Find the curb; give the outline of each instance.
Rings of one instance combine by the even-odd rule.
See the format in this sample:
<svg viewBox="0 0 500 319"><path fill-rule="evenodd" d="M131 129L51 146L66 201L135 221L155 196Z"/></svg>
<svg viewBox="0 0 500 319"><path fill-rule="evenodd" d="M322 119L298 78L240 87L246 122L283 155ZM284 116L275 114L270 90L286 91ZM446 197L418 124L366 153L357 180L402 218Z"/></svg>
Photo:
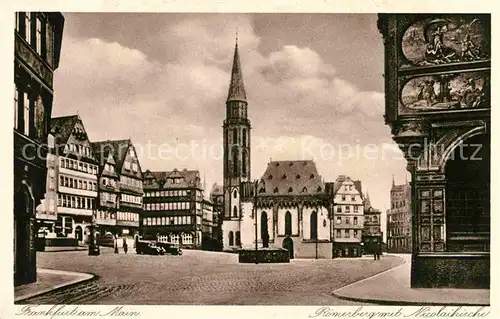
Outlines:
<svg viewBox="0 0 500 319"><path fill-rule="evenodd" d="M14 303L16 303L32 298L41 296L51 292L58 291L62 289L69 288L85 282L96 280L99 278L97 275L88 273L80 273L76 272L64 271L52 269L38 268L37 273L40 269L40 272L49 273L56 273L68 275L72 275L80 277L65 283L60 284L40 291L31 293L20 297L14 298Z"/></svg>
<svg viewBox="0 0 500 319"><path fill-rule="evenodd" d="M80 249L68 249L54 250L50 250L38 251L41 253L51 253L64 252L81 251L88 251L88 249L87 248L84 248Z"/></svg>
<svg viewBox="0 0 500 319"><path fill-rule="evenodd" d="M414 306L418 305L427 306L490 306L490 303L454 303L456 302L448 303L429 302L413 301L395 300L379 299L368 298L358 297L350 297L339 294L336 292L347 287L373 278L394 270L407 264L407 262L404 258L404 263L395 267L386 270L369 277L365 278L342 287L337 289L330 294L338 299L357 302L370 303L381 305L406 306Z"/></svg>

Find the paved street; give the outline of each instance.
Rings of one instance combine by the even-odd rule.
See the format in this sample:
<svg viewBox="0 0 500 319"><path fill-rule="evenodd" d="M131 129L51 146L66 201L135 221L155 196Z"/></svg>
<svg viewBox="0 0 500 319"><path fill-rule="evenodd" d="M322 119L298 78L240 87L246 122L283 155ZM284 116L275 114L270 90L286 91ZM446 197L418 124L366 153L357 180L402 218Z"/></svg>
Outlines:
<svg viewBox="0 0 500 319"><path fill-rule="evenodd" d="M38 267L92 273L97 275L98 279L72 287L27 300L22 303L39 304L152 304L265 305L345 305L360 304L337 299L330 294L333 290L403 263L399 257L384 256L379 262L367 259L305 260L294 260L289 264L239 264L235 254L194 251L185 251L183 256L154 256L130 254L113 254L112 250L103 249L101 256L92 257L81 251L49 253L38 253Z"/></svg>

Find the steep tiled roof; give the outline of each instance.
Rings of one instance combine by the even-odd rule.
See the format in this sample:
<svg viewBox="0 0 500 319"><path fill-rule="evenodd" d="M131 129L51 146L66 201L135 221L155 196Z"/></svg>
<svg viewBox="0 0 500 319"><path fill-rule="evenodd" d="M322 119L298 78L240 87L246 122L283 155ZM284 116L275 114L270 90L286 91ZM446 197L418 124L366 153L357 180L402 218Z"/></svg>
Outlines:
<svg viewBox="0 0 500 319"><path fill-rule="evenodd" d="M176 169L170 171L153 171L147 170L143 173L144 179L144 183L143 185L144 189L158 189L162 188L166 189L187 188L202 188L200 176L198 170L189 170L185 169L180 171ZM180 183L172 183L167 180L170 178L181 178Z"/></svg>
<svg viewBox="0 0 500 319"><path fill-rule="evenodd" d="M95 155L99 162L99 165L104 165L109 154L111 154L116 164L116 171L120 172L127 153L128 148L131 143L131 139L126 139L124 140L111 140L95 142L91 143Z"/></svg>
<svg viewBox="0 0 500 319"><path fill-rule="evenodd" d="M51 131L55 138L55 144L59 147L64 148L73 130L75 125L79 119L79 115L70 115L72 116L55 117L51 119Z"/></svg>
<svg viewBox="0 0 500 319"><path fill-rule="evenodd" d="M246 101L246 94L244 86L242 71L239 55L238 49L238 45L236 43L234 54L232 70L231 75L231 80L228 95L227 102L234 101Z"/></svg>
<svg viewBox="0 0 500 319"><path fill-rule="evenodd" d="M258 192L266 195L311 195L324 193L324 185L314 162L310 160L298 161L271 161L268 165L266 170L262 178L265 183L265 191L264 193L260 190Z"/></svg>

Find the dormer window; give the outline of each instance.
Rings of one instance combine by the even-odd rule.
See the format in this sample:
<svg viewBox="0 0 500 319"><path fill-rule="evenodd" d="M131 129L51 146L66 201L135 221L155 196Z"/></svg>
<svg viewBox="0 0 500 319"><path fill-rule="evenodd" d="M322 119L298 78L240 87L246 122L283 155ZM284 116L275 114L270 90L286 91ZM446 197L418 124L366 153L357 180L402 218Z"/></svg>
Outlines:
<svg viewBox="0 0 500 319"><path fill-rule="evenodd" d="M278 189L277 187L274 189L274 193L278 193Z"/></svg>
<svg viewBox="0 0 500 319"><path fill-rule="evenodd" d="M301 174L297 174L296 177L296 179L300 179L301 176L299 175Z"/></svg>
<svg viewBox="0 0 500 319"><path fill-rule="evenodd" d="M317 189L317 192L321 192L322 190L321 186L320 185Z"/></svg>
<svg viewBox="0 0 500 319"><path fill-rule="evenodd" d="M293 192L293 188L291 186L288 190L289 193L292 193Z"/></svg>
<svg viewBox="0 0 500 319"><path fill-rule="evenodd" d="M264 193L265 192L265 188L261 188L259 191L259 193Z"/></svg>
<svg viewBox="0 0 500 319"><path fill-rule="evenodd" d="M291 168L293 166L293 162L290 162L289 165Z"/></svg>
<svg viewBox="0 0 500 319"><path fill-rule="evenodd" d="M268 179L271 180L273 179L273 176L271 175L269 175Z"/></svg>
<svg viewBox="0 0 500 319"><path fill-rule="evenodd" d="M302 190L303 193L306 193L307 192L307 188L305 186Z"/></svg>
<svg viewBox="0 0 500 319"><path fill-rule="evenodd" d="M276 163L276 167L279 167L280 164L278 163Z"/></svg>
<svg viewBox="0 0 500 319"><path fill-rule="evenodd" d="M286 179L287 177L285 173L282 177L282 179Z"/></svg>
<svg viewBox="0 0 500 319"><path fill-rule="evenodd" d="M310 177L310 179L313 179L315 177L314 174L311 174Z"/></svg>

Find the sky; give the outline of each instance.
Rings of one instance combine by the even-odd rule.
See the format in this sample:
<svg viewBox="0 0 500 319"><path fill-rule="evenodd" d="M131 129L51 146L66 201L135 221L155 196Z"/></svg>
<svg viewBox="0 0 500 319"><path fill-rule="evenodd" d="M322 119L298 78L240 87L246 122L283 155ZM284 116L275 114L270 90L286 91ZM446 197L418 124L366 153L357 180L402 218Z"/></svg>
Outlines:
<svg viewBox="0 0 500 319"><path fill-rule="evenodd" d="M382 38L376 27L376 14L216 14L130 13L64 13L65 23L60 65L54 75L54 90L53 117L80 114L91 141L132 138L143 170L198 169L205 180L207 194L214 182L222 183L222 128L237 31L239 49L248 104L248 115L251 122L251 164L252 178L260 178L270 160L290 160L313 159L325 182L334 181L338 175L347 175L362 182L364 192L368 191L373 206L385 212L390 206L390 190L393 174L397 184L403 183L407 175L402 153L391 139L390 128L384 124L384 63Z"/></svg>

